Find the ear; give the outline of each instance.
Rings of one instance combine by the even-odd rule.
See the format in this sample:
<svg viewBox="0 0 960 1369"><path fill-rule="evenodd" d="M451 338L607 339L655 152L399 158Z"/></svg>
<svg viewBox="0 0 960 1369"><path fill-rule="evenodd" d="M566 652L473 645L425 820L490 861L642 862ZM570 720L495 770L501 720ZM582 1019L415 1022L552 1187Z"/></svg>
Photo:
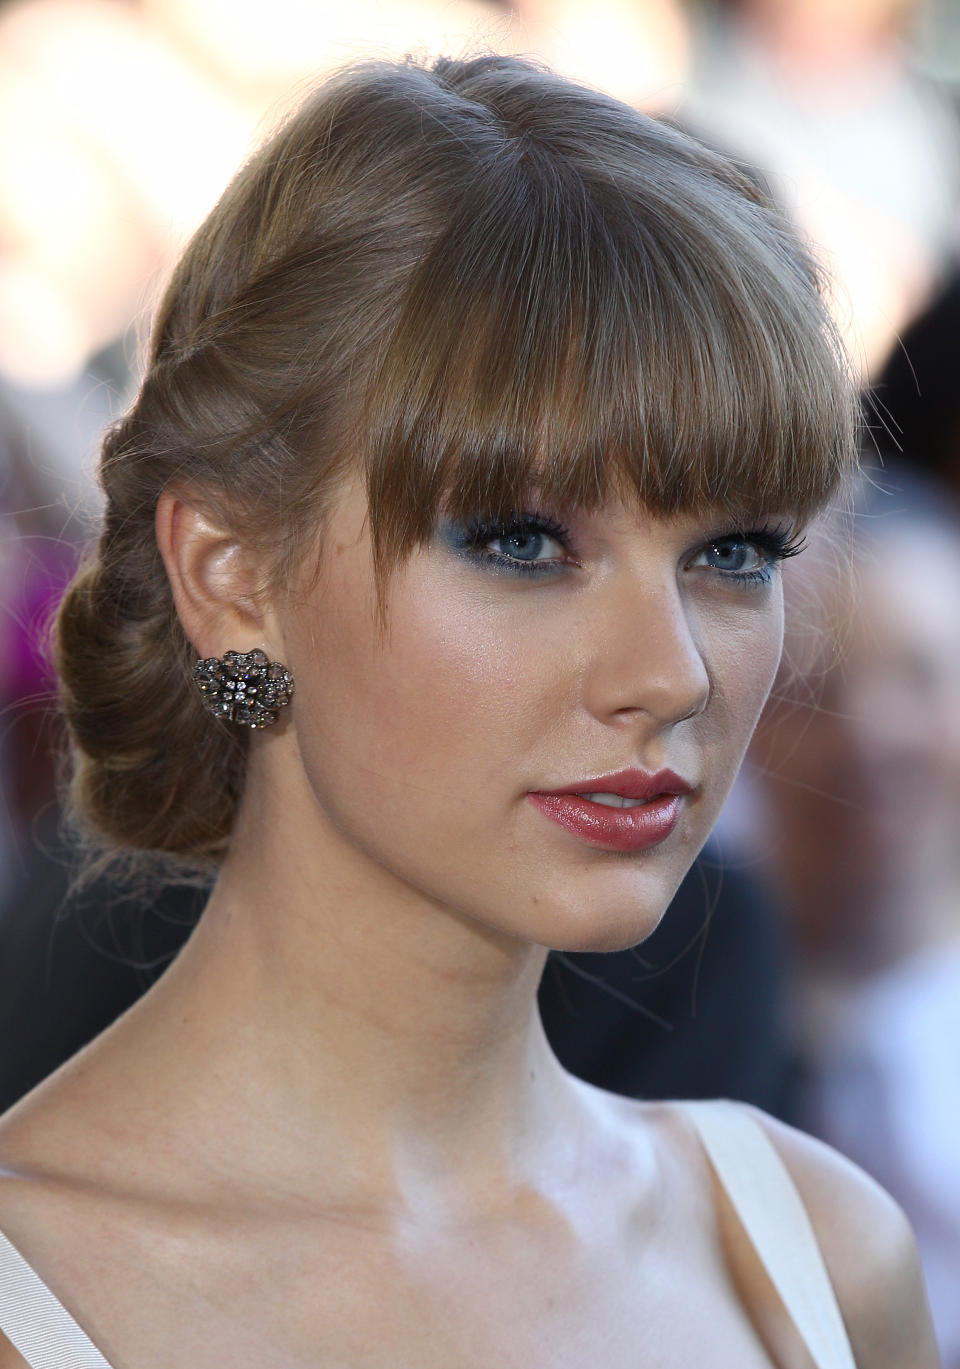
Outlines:
<svg viewBox="0 0 960 1369"><path fill-rule="evenodd" d="M188 490L166 490L158 500L155 523L156 539L170 582L177 612L186 634L200 657L222 656L226 650L246 651L259 646L272 658L278 653L277 623L262 593L262 567L234 531L226 526L196 494Z"/></svg>

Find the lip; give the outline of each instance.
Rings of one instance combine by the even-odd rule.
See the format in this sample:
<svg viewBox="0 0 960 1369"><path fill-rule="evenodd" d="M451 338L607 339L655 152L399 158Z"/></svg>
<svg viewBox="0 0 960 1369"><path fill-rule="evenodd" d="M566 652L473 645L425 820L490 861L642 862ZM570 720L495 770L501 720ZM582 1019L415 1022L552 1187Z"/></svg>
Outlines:
<svg viewBox="0 0 960 1369"><path fill-rule="evenodd" d="M694 787L670 769L664 769L652 774L637 768L630 768L612 774L591 778L548 791L536 791L544 794L565 795L592 793L610 793L631 799L650 800L662 794L683 796L691 793Z"/></svg>
<svg viewBox="0 0 960 1369"><path fill-rule="evenodd" d="M550 791L532 791L526 796L541 813L589 845L603 849L625 852L644 850L660 844L672 833L679 820L683 797L693 792L693 787L671 770L662 770L652 774L635 768L593 778ZM625 798L645 800L644 805L626 809L616 809L594 803L582 795L599 792L615 794Z"/></svg>

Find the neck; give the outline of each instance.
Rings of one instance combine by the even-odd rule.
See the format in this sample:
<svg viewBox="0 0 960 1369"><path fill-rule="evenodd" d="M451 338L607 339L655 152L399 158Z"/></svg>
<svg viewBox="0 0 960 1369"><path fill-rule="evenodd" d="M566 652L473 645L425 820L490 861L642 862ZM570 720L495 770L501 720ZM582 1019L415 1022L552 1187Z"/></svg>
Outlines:
<svg viewBox="0 0 960 1369"><path fill-rule="evenodd" d="M283 1119L283 1173L335 1163L341 1175L345 1154L365 1185L402 1202L436 1191L438 1175L455 1174L460 1193L510 1187L542 1169L559 1136L576 1128L558 1127L558 1113L571 1108L571 1083L553 1057L541 1028L535 994L547 951L492 931L455 910L437 905L345 843L336 831L320 822L310 834L270 819L253 788L232 847L199 928L156 990L156 1020L184 1024L191 1059L217 1079L232 1081L226 1108L238 1107L248 1129L258 1116L275 1143L278 1118ZM267 1163L277 1173L275 1150Z"/></svg>

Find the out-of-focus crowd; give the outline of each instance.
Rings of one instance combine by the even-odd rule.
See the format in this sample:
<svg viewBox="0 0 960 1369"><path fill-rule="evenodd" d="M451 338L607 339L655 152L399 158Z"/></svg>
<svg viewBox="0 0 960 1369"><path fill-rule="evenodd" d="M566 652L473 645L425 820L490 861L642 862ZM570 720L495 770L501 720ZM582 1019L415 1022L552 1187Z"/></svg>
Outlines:
<svg viewBox="0 0 960 1369"><path fill-rule="evenodd" d="M565 999L548 979L542 1004L549 1027L583 984L606 992L603 1042L591 1013L556 1028L573 1065L629 1092L739 1092L833 1143L893 1191L917 1229L946 1369L960 1369L960 512L960 12L950 0L521 0L355 0L349 7L299 0L19 0L0 7L0 1108L100 1026L155 974L188 928L196 907L161 913L169 936L143 930L146 911L110 899L116 918L100 942L61 940L72 909L56 799L57 735L45 635L53 607L97 518L97 434L132 396L150 304L182 244L254 143L319 74L354 57L493 49L528 53L682 126L741 161L765 181L812 242L833 280L832 301L865 392L864 479L851 500L810 531L804 554L786 564L787 634L783 666L747 763L707 855L709 903L720 905L721 867L736 898L703 941L696 897L692 996L676 995L673 1055L632 1005L658 977L656 951L633 958L619 981L614 958L567 957ZM697 1012L697 986L706 1007L714 984L728 1003L722 1031L701 1011L699 1037L681 1024ZM735 1062L764 1036L764 1088L745 1085ZM57 993L52 951L58 936L74 960L74 997ZM749 906L768 945L760 959L736 946ZM657 1077L631 1073L632 1055L668 1060ZM144 984L110 987L133 964ZM742 1008L738 1035L729 1003Z"/></svg>

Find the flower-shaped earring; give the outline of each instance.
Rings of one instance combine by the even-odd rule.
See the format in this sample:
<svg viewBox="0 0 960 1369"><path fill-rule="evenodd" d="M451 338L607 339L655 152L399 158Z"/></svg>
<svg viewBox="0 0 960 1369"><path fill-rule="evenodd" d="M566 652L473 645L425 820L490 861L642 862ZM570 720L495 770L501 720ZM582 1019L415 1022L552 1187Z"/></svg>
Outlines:
<svg viewBox="0 0 960 1369"><path fill-rule="evenodd" d="M270 662L261 650L255 649L246 653L227 651L223 659L214 657L199 660L195 666L194 677L206 708L212 715L255 729L261 729L277 722L279 708L289 706L294 686L292 673L280 662Z"/></svg>

